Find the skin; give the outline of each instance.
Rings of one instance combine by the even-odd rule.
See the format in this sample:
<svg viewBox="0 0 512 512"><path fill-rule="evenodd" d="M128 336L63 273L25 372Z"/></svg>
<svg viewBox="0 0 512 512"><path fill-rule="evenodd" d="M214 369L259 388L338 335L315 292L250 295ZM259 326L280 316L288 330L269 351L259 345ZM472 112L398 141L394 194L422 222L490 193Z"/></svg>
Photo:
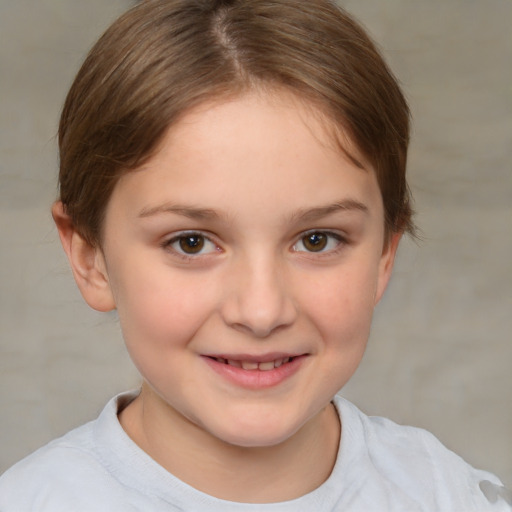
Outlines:
<svg viewBox="0 0 512 512"><path fill-rule="evenodd" d="M294 499L316 488L327 479L335 463L341 428L331 400L358 368L367 343L373 311L389 280L400 235L392 235L385 244L383 203L374 172L357 166L336 147L317 111L287 93L253 93L195 108L170 129L157 153L142 169L126 174L117 184L106 210L102 248L88 246L57 202L52 210L78 286L89 305L103 312L117 308L126 345L144 380L140 396L120 414L120 422L132 439L161 465L192 486L217 497L234 501L262 503ZM220 357L237 361L234 365L296 357L272 372L237 369L234 380ZM185 234L200 248L199 252L192 253Z"/></svg>

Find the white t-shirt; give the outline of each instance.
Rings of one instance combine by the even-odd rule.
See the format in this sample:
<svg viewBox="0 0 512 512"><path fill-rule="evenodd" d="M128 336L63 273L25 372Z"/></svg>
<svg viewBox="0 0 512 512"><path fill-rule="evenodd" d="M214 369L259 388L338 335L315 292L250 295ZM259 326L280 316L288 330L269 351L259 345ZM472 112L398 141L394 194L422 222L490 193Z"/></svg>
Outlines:
<svg viewBox="0 0 512 512"><path fill-rule="evenodd" d="M435 512L512 511L512 495L494 475L471 467L426 431L398 425L386 419L366 416L351 403L339 397L334 400L342 422L343 431L336 464L328 480L312 492L292 501L269 504L243 504L221 500L200 492L176 478L153 460L132 441L124 431L117 418L118 409L132 399L134 395L124 394L111 400L97 419L48 444L14 466L0 478L0 512L168 512L172 511L211 512L342 512L411 512L416 511Z"/></svg>

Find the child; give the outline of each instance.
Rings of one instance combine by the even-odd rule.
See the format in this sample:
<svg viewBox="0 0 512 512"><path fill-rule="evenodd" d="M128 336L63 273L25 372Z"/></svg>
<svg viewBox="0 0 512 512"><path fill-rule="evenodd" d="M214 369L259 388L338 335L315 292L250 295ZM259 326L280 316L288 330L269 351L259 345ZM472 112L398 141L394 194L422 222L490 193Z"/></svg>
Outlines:
<svg viewBox="0 0 512 512"><path fill-rule="evenodd" d="M472 468L424 431L365 416L354 405L334 395L353 375L364 353L373 311L387 286L401 234L414 231L405 173L410 113L397 83L361 27L327 0L149 0L137 6L113 24L88 55L69 93L60 121L60 197L51 210L76 281L87 304L100 311L117 310L128 351L143 377L142 390L114 397L97 420L67 434L17 464L0 479L0 511L266 511L461 511L510 510L512 497L495 476Z"/></svg>

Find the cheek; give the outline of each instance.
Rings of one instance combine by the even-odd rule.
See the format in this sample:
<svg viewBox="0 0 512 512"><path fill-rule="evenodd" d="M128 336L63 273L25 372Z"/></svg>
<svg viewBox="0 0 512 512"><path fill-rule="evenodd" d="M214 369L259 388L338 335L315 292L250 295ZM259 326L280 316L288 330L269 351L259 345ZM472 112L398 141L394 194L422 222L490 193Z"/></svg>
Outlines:
<svg viewBox="0 0 512 512"><path fill-rule="evenodd" d="M325 387L326 395L330 396L340 390L352 376L360 364L364 354L369 336L374 307L374 301L376 285L376 273L372 271L363 272L347 268L325 278L323 286L313 287L311 291L304 299L308 302L304 308L309 312L309 323L320 336L322 341L320 351L323 355L321 360L323 381Z"/></svg>
<svg viewBox="0 0 512 512"><path fill-rule="evenodd" d="M366 343L373 314L378 273L373 265L355 265L328 272L311 280L307 291L302 292L302 301L311 318L322 333L324 338L346 346L351 344L358 345L362 342Z"/></svg>
<svg viewBox="0 0 512 512"><path fill-rule="evenodd" d="M123 272L116 281L119 286L114 286L116 303L124 338L129 350L133 352L142 347L143 351L171 349L188 343L193 335L211 313L215 306L215 299L210 291L201 286L201 280L186 278L168 270L152 271L148 269L142 272L128 274Z"/></svg>

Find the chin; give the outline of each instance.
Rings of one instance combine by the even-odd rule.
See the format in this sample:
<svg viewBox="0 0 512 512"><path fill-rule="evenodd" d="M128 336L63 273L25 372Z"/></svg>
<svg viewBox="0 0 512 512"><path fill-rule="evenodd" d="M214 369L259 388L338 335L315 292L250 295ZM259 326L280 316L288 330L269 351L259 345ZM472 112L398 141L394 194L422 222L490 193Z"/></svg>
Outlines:
<svg viewBox="0 0 512 512"><path fill-rule="evenodd" d="M244 448L264 448L278 445L288 440L300 429L301 425L292 423L288 420L285 424L281 421L286 418L280 418L276 421L262 421L261 417L251 421L247 418L243 418L243 421L235 421L231 422L227 425L220 425L216 428L210 431L213 435L228 444Z"/></svg>
<svg viewBox="0 0 512 512"><path fill-rule="evenodd" d="M293 436L294 432L279 433L275 432L270 432L256 432L254 433L246 432L242 435L228 435L222 440L228 444L242 448L265 448L280 445Z"/></svg>

